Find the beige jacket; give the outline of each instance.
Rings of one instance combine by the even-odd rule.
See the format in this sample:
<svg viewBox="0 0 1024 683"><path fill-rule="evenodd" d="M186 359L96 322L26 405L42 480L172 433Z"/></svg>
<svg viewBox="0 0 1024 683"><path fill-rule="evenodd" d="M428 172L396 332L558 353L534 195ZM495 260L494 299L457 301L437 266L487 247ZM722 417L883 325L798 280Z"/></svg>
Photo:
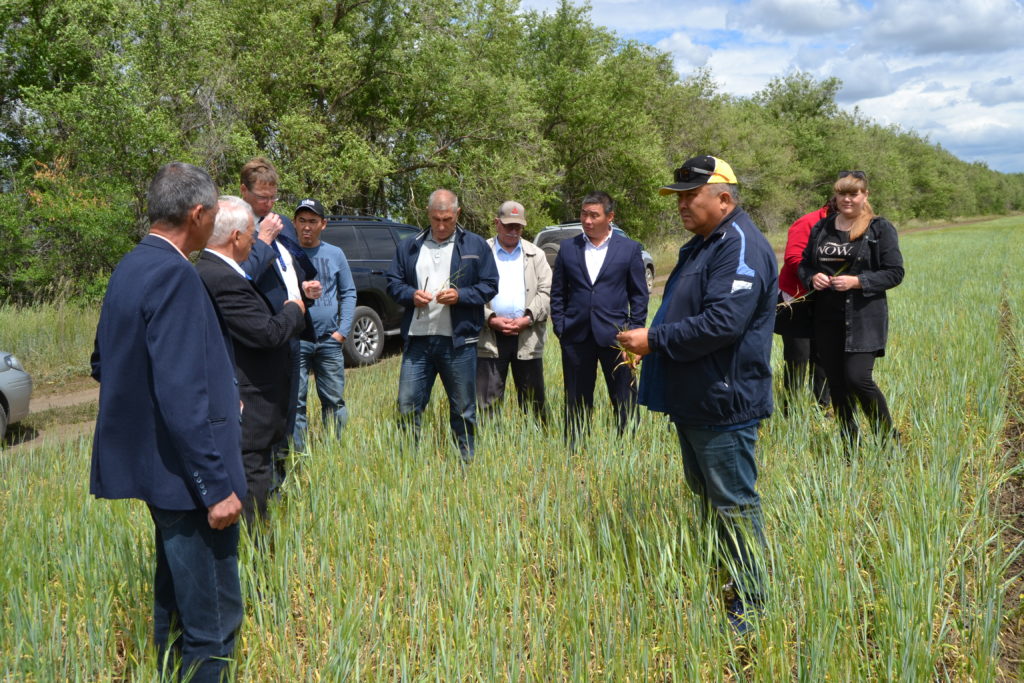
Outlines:
<svg viewBox="0 0 1024 683"><path fill-rule="evenodd" d="M526 296L526 308L533 317L534 323L519 334L518 342L517 359L524 360L542 357L547 331L547 323L550 313L550 292L552 281L552 272L543 251L527 240L521 239L524 257ZM478 343L478 358L497 358L497 344L494 330L485 322L481 331ZM494 313L489 304L484 307L485 321L490 319ZM495 240L492 236L487 242L493 250Z"/></svg>

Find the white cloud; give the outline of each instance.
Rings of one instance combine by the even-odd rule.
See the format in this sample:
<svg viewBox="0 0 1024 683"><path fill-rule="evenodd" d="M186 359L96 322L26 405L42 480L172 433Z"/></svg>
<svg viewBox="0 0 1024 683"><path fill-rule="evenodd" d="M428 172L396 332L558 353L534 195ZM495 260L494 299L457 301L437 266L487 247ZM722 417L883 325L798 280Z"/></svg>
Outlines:
<svg viewBox="0 0 1024 683"><path fill-rule="evenodd" d="M864 32L865 46L880 50L921 54L940 53L987 53L998 52L1019 45L1024 28L1024 6L1018 0L884 0L879 0Z"/></svg>
<svg viewBox="0 0 1024 683"><path fill-rule="evenodd" d="M759 26L774 34L805 36L819 36L837 31L842 27L861 22L867 14L859 3L852 0L752 0L747 4L730 10L730 27L741 30L754 26Z"/></svg>
<svg viewBox="0 0 1024 683"><path fill-rule="evenodd" d="M668 52L673 55L677 70L681 73L685 73L691 70L705 65L712 52L711 48L705 45L695 44L686 33L677 31L668 37L658 41L655 45L658 49Z"/></svg>
<svg viewBox="0 0 1024 683"><path fill-rule="evenodd" d="M1005 76L985 83L977 82L972 83L967 94L973 99L984 106L989 107L1012 102L1024 102L1024 82L1016 80L1010 76Z"/></svg>

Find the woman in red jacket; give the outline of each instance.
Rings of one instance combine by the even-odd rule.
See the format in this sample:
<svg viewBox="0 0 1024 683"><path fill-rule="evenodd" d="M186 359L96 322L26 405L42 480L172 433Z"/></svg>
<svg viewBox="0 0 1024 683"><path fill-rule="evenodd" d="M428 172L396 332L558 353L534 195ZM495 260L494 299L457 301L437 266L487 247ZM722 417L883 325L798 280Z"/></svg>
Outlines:
<svg viewBox="0 0 1024 683"><path fill-rule="evenodd" d="M821 407L826 407L831 399L824 370L817 361L811 318L812 302L803 299L808 293L800 281L797 271L812 228L819 221L835 213L835 200L833 196L824 206L797 219L789 228L782 267L779 277L779 303L776 319L775 332L782 337L784 365L783 384L786 391L782 400L784 413L790 397L807 385L808 374L811 374L811 387L813 395Z"/></svg>

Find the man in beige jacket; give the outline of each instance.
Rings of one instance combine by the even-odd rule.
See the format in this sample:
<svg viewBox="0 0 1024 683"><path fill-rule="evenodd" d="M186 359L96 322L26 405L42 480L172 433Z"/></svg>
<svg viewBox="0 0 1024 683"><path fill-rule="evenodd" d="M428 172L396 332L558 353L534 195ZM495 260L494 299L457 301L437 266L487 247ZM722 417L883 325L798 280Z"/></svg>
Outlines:
<svg viewBox="0 0 1024 683"><path fill-rule="evenodd" d="M524 207L517 202L507 201L501 205L495 222L496 236L487 241L493 250L499 273L498 293L485 307L484 311L487 324L482 328L478 345L477 382L477 400L482 412L487 412L503 399L508 372L510 365L520 407L525 411L531 409L543 420L546 415L542 357L547 330L546 322L550 312L550 295L552 272L542 250L522 237L522 230L527 226Z"/></svg>

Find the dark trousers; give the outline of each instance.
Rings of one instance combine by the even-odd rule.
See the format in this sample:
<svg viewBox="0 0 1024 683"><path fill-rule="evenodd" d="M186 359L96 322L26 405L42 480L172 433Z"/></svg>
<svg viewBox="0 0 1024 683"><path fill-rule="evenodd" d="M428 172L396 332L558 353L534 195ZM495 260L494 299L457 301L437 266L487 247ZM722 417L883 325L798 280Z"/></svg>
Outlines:
<svg viewBox="0 0 1024 683"><path fill-rule="evenodd" d="M150 507L150 511L155 527L156 568L154 586L154 636L161 668L170 647L171 655L180 654L182 673L194 668L193 682L219 682L233 654L236 634L244 615L237 561L239 530L237 523L221 531L209 527L206 510L172 511ZM181 627L181 639L170 643L172 624ZM167 673L174 665L174 656L167 656Z"/></svg>
<svg viewBox="0 0 1024 683"><path fill-rule="evenodd" d="M248 490L248 494L243 503L243 518L249 527L253 524L257 516L261 519L267 519L267 504L273 481L274 467L272 454L274 448L269 447L262 449L242 452Z"/></svg>
<svg viewBox="0 0 1024 683"><path fill-rule="evenodd" d="M845 321L815 320L815 336L819 361L825 371L828 380L833 408L846 436L851 442L857 439L858 430L854 414L854 400L858 401L877 433L892 434L892 420L885 397L873 380L872 373L876 356L875 352L845 352Z"/></svg>
<svg viewBox="0 0 1024 683"><path fill-rule="evenodd" d="M782 337L784 366L783 385L786 392L783 399L783 409L785 410L788 402L797 396L808 384L809 378L812 395L822 408L830 403L830 394L825 371L818 360L815 341L811 338L780 335Z"/></svg>
<svg viewBox="0 0 1024 683"><path fill-rule="evenodd" d="M518 335L496 334L498 353L496 358L484 358L478 356L476 381L478 405L482 411L489 411L504 398L507 377L510 367L516 390L517 398L520 408L525 412L531 409L541 419L545 419L545 391L543 369L543 362L541 358L522 360L516 357L519 340Z"/></svg>
<svg viewBox="0 0 1024 683"><path fill-rule="evenodd" d="M627 366L617 367L622 361L619 351L614 348L599 346L590 335L584 342L562 345L563 374L566 399L566 434L571 439L581 433L593 409L597 367L601 367L613 408L616 412L618 433L623 434L630 417L636 412L637 389L632 380L632 374Z"/></svg>

